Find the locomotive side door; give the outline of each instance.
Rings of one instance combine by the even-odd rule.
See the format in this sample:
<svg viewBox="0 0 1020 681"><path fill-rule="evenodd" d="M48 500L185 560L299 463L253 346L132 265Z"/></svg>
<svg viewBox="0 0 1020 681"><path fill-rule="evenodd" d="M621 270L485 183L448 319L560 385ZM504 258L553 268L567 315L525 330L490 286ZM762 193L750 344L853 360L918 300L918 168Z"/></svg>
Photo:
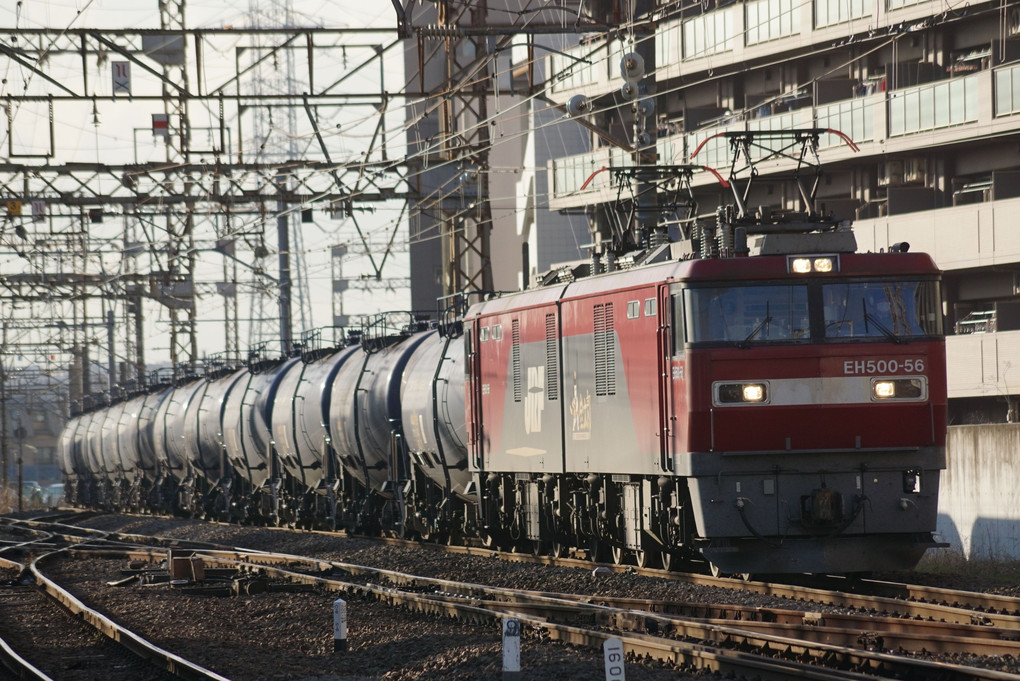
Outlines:
<svg viewBox="0 0 1020 681"><path fill-rule="evenodd" d="M477 346L478 321L475 319L466 324L464 332L465 353L464 369L466 374L465 379L466 400L467 412L466 424L470 466L473 471L481 470L483 461L480 376L479 357Z"/></svg>
<svg viewBox="0 0 1020 681"><path fill-rule="evenodd" d="M685 330L684 289L678 284L672 284L669 288L669 293L663 306L669 309L664 321L669 327L670 346L667 351L669 357L666 371L668 375L664 379L668 384L669 401L670 437L669 443L672 471L676 471L677 462L688 450L688 397L687 384L689 377L688 366L685 348L686 339Z"/></svg>
<svg viewBox="0 0 1020 681"><path fill-rule="evenodd" d="M657 367L659 378L658 385L659 436L660 448L659 456L661 471L666 472L673 472L672 439L675 419L672 407L672 350L673 346L671 328L672 307L669 285L664 283L658 287L657 296L658 300L657 304L658 310Z"/></svg>

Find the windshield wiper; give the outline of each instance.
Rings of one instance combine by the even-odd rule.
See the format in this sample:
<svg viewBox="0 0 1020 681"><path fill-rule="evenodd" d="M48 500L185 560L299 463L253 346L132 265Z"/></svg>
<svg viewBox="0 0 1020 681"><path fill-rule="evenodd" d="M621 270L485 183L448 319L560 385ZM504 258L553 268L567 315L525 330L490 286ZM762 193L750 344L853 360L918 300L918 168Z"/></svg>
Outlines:
<svg viewBox="0 0 1020 681"><path fill-rule="evenodd" d="M766 338L768 334L767 331L768 326L773 319L769 312L769 302L766 300L766 316L748 335L744 340L737 344L737 347L743 348L747 348L749 343L764 329L766 329Z"/></svg>
<svg viewBox="0 0 1020 681"><path fill-rule="evenodd" d="M871 333L868 324L869 321L877 327L889 341L899 344L906 343L906 340L898 336L887 327L878 319L868 311L866 301L862 298L862 308L865 327L865 333Z"/></svg>

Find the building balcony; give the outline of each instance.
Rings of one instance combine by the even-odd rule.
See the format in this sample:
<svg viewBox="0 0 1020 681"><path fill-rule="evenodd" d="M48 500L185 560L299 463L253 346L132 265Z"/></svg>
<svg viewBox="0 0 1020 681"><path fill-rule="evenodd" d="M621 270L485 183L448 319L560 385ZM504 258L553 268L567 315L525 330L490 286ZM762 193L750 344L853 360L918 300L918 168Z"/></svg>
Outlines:
<svg viewBox="0 0 1020 681"><path fill-rule="evenodd" d="M1020 331L1006 331L993 333L976 333L946 337L948 395L950 399L981 397L997 397L1020 394Z"/></svg>
<svg viewBox="0 0 1020 681"><path fill-rule="evenodd" d="M957 270L1020 263L1020 230L1016 230L1016 216L1020 210L1020 198L1013 198L855 221L854 227L859 251L878 251L898 242L908 241L912 251L928 252L942 270Z"/></svg>
<svg viewBox="0 0 1020 681"><path fill-rule="evenodd" d="M725 138L715 136L720 133L747 130L775 130L818 127L838 130L849 136L861 149L855 154L837 135L822 135L819 141L821 160L828 165L844 161L859 162L871 157L894 158L937 146L962 143L972 139L989 138L1020 130L1020 62L898 90L875 91L850 99L763 115L761 110L738 116L723 117L718 123L689 132L660 137L657 143L660 164L694 163L725 170L731 164L730 150ZM629 164L629 155L618 149L599 149L592 153L553 160L549 165L551 184L550 209L569 209L616 198L608 178L596 179L582 193L579 189L592 172L604 166ZM772 172L787 172L795 166L793 161L780 159L757 168L762 176ZM699 173L694 184L711 184L715 179L709 173ZM892 172L883 183L910 182ZM691 159L690 154L704 143L696 158ZM924 174L919 168L910 171Z"/></svg>
<svg viewBox="0 0 1020 681"><path fill-rule="evenodd" d="M879 2L864 0L814 0L805 4L789 0L745 0L701 14L661 22L655 32L656 80L661 84L683 76L688 79L703 71L740 67L755 60L768 60L787 53L852 41L865 41L907 31L924 20L942 15L945 6L933 0L883 0ZM563 74L551 87L551 97L563 103L575 93L595 97L616 92L622 83L618 71L619 60L625 50L619 41L608 44L580 45L561 54L550 55L550 73ZM978 2L968 6L971 11L992 3Z"/></svg>

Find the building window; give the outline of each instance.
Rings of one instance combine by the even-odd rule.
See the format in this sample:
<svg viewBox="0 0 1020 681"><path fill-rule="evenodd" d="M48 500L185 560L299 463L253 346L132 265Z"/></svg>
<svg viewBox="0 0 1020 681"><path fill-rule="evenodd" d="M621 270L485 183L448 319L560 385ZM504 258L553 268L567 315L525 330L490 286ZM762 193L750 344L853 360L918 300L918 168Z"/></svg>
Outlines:
<svg viewBox="0 0 1020 681"><path fill-rule="evenodd" d="M746 3L745 7L746 29L746 45L752 45L794 35L800 32L799 21L800 6L792 0L759 0Z"/></svg>
<svg viewBox="0 0 1020 681"><path fill-rule="evenodd" d="M851 20L872 16L871 3L866 0L815 0L814 6L815 10L815 26L820 28L847 22Z"/></svg>
<svg viewBox="0 0 1020 681"><path fill-rule="evenodd" d="M732 8L728 8L708 13L684 22L683 29L683 56L685 60L695 59L732 50L735 44Z"/></svg>

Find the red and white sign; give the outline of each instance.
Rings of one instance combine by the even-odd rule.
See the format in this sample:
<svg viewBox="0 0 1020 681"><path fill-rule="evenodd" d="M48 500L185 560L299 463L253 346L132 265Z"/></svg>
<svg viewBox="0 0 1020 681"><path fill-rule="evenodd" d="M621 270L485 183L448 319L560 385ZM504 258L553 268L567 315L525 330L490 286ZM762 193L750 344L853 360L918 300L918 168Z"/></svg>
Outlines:
<svg viewBox="0 0 1020 681"><path fill-rule="evenodd" d="M168 114L152 114L152 126L153 136L160 136L169 137L169 129Z"/></svg>

